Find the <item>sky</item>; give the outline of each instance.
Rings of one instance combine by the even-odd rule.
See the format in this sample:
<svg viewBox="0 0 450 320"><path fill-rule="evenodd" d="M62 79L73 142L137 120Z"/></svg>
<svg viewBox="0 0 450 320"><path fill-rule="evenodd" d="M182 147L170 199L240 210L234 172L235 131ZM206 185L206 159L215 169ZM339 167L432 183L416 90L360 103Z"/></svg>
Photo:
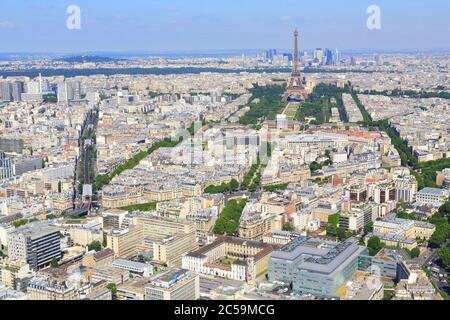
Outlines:
<svg viewBox="0 0 450 320"><path fill-rule="evenodd" d="M450 1L446 0L238 0L38 0L0 0L0 53L15 52L53 52L57 53L104 52L126 52L139 51L160 52L273 48L288 49L292 47L292 31L297 26L300 33L300 49L321 47L347 49L419 49L450 48ZM81 30L69 30L65 24L70 15L65 12L69 5L78 5L81 11ZM366 9L371 5L377 5L381 11L381 30L368 30L366 22L369 17Z"/></svg>

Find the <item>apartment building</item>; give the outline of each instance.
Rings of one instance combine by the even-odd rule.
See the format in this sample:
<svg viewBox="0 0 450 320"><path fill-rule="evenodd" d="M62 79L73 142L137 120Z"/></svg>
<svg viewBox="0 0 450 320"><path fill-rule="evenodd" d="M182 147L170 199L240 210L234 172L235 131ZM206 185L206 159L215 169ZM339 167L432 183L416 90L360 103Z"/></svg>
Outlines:
<svg viewBox="0 0 450 320"><path fill-rule="evenodd" d="M66 281L60 281L45 277L36 277L31 280L28 285L27 291L31 300L79 300L79 292L70 282Z"/></svg>
<svg viewBox="0 0 450 320"><path fill-rule="evenodd" d="M107 248L110 248L114 253L114 258L126 258L131 257L137 254L141 248L142 242L142 228L139 226L130 226L132 227L120 230L113 230L106 236L107 242Z"/></svg>
<svg viewBox="0 0 450 320"><path fill-rule="evenodd" d="M367 235L365 239L367 240L374 235L379 237L382 242L386 243L387 246L392 246L410 249L417 247L417 238L428 240L430 239L436 228L433 224L421 221L393 218L389 218L379 221L374 221L373 234Z"/></svg>
<svg viewBox="0 0 450 320"><path fill-rule="evenodd" d="M88 223L87 225L81 226L75 225L77 226L68 227L66 230L74 244L77 244L82 246L86 246L90 244L95 241L103 242L103 234L101 230L101 223Z"/></svg>
<svg viewBox="0 0 450 320"><path fill-rule="evenodd" d="M116 295L118 300L129 300L134 301L138 300L141 301L145 299L145 288L148 283L148 279L144 278L133 278L121 284L117 287L117 291Z"/></svg>
<svg viewBox="0 0 450 320"><path fill-rule="evenodd" d="M196 227L195 222L166 218L155 216L145 216L141 215L133 218L133 222L130 227L122 230L113 230L107 234L107 247L113 249L115 258L129 258L143 251L147 251L152 253L155 260L161 263L165 263L171 266L177 266L181 265L181 258L183 254L198 248L196 237Z"/></svg>
<svg viewBox="0 0 450 320"><path fill-rule="evenodd" d="M191 250L195 250L198 246L196 241L196 237L195 233L178 233L173 235L167 235L164 239L158 240L153 242L153 259L158 262L164 263L171 267L176 266L181 266L182 260L182 256Z"/></svg>
<svg viewBox="0 0 450 320"><path fill-rule="evenodd" d="M356 202L365 202L368 198L367 190L367 186L360 184L356 184L358 185L352 185L347 188L346 187L345 193L346 195L351 201Z"/></svg>
<svg viewBox="0 0 450 320"><path fill-rule="evenodd" d="M417 195L416 199L416 203L421 206L424 205L430 205L435 207L439 207L443 205L447 200L449 196L449 192L443 189L433 188L426 187L418 192Z"/></svg>
<svg viewBox="0 0 450 320"><path fill-rule="evenodd" d="M129 271L127 270L116 268L112 266L102 266L100 267L96 267L92 272L90 282L97 283L103 281L107 283L113 283L119 285L125 283L129 278Z"/></svg>
<svg viewBox="0 0 450 320"><path fill-rule="evenodd" d="M25 279L34 276L34 271L30 269L30 266L26 263L22 261L14 261L7 259L0 261L0 281L7 287L11 289L18 290L25 289L22 286Z"/></svg>
<svg viewBox="0 0 450 320"><path fill-rule="evenodd" d="M418 188L417 180L412 176L407 176L405 177L398 177L394 179L395 189L395 200L400 202L401 201L411 203L413 203L416 199Z"/></svg>
<svg viewBox="0 0 450 320"><path fill-rule="evenodd" d="M145 288L145 300L198 300L200 297L200 276L185 269L174 268L176 269L171 269L150 279L149 283Z"/></svg>
<svg viewBox="0 0 450 320"><path fill-rule="evenodd" d="M44 225L29 225L17 229L13 232L9 234L8 241L8 250L10 259L24 261L28 263L32 269L36 270L49 265L54 259L58 261L61 259L62 255L60 244L60 234L58 229Z"/></svg>
<svg viewBox="0 0 450 320"><path fill-rule="evenodd" d="M362 230L366 226L375 221L378 216L378 208L376 205L364 203L359 204L352 204L350 210L342 212L339 217L339 226L349 231L355 231Z"/></svg>
<svg viewBox="0 0 450 320"><path fill-rule="evenodd" d="M437 172L436 179L436 184L440 187L442 187L448 190L450 190L450 168L446 168L441 171Z"/></svg>
<svg viewBox="0 0 450 320"><path fill-rule="evenodd" d="M269 197L268 193L263 195L260 201L252 203L251 202L247 203L243 211L240 219L238 233L241 238L253 240L262 240L264 234L270 231L277 230L281 230L284 221L289 214L294 214L295 210L295 203L281 197Z"/></svg>
<svg viewBox="0 0 450 320"><path fill-rule="evenodd" d="M116 268L129 271L131 273L138 274L144 277L148 277L152 274L154 270L153 265L144 263L137 262L129 260L121 259L117 259L112 262L112 266Z"/></svg>
<svg viewBox="0 0 450 320"><path fill-rule="evenodd" d="M108 210L107 210L102 213L103 221L103 228L105 229L110 228L119 229L123 227L125 219L128 213L127 211L118 209L110 209Z"/></svg>
<svg viewBox="0 0 450 320"><path fill-rule="evenodd" d="M273 246L262 242L242 239L236 237L220 236L214 242L184 256L182 266L186 269L200 273L234 280L251 282L260 274L267 270L270 255L273 251Z"/></svg>

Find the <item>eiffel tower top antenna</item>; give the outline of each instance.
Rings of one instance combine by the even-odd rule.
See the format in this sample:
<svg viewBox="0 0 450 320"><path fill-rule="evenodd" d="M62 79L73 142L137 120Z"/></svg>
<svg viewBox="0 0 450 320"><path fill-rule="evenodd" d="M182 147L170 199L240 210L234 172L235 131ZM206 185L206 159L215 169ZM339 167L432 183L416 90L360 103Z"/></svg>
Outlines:
<svg viewBox="0 0 450 320"><path fill-rule="evenodd" d="M298 30L296 27L294 34L294 44L293 63L293 76L295 73L295 75L299 74L299 57L298 52L299 54L298 43L298 38L299 32L298 34Z"/></svg>

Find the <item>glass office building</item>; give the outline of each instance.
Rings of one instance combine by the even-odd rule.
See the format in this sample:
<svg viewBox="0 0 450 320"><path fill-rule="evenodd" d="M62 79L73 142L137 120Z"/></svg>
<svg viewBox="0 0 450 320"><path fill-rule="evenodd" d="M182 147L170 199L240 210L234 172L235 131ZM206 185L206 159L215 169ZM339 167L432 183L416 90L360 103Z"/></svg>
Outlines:
<svg viewBox="0 0 450 320"><path fill-rule="evenodd" d="M14 170L11 158L7 157L5 153L2 151L0 151L0 180L5 179L7 179L13 176L14 174Z"/></svg>
<svg viewBox="0 0 450 320"><path fill-rule="evenodd" d="M338 289L350 281L353 275L359 268L359 257L368 255L367 248L358 245L358 241L352 237L343 242L336 242L314 238L304 237L299 237L294 240L273 254L269 262L269 281L281 281L290 283L294 292L301 294L310 294L321 297L336 297Z"/></svg>

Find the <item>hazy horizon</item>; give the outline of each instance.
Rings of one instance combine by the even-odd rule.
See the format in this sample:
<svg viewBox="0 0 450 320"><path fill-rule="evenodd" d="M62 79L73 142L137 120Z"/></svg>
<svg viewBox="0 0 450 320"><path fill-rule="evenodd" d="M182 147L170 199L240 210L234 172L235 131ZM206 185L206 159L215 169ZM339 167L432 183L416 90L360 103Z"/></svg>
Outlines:
<svg viewBox="0 0 450 320"><path fill-rule="evenodd" d="M293 49L285 49L266 47L268 48L242 49L209 49L187 50L182 50L166 51L162 50L146 51L104 51L56 52L0 52L0 57L5 56L27 56L25 55L34 56L69 57L82 56L119 57L134 57L183 56L230 56L243 54L250 55L260 54L266 50L271 49L275 49L279 52L284 53L290 53ZM358 54L362 55L367 54L384 54L388 55L403 54L450 54L450 47L448 48L410 48L405 49L381 48L377 49L365 48L338 48L341 54ZM303 52L306 51L310 53L317 48L306 48L299 51ZM319 48L324 49L328 47L323 46ZM327 48L331 50L336 48Z"/></svg>

